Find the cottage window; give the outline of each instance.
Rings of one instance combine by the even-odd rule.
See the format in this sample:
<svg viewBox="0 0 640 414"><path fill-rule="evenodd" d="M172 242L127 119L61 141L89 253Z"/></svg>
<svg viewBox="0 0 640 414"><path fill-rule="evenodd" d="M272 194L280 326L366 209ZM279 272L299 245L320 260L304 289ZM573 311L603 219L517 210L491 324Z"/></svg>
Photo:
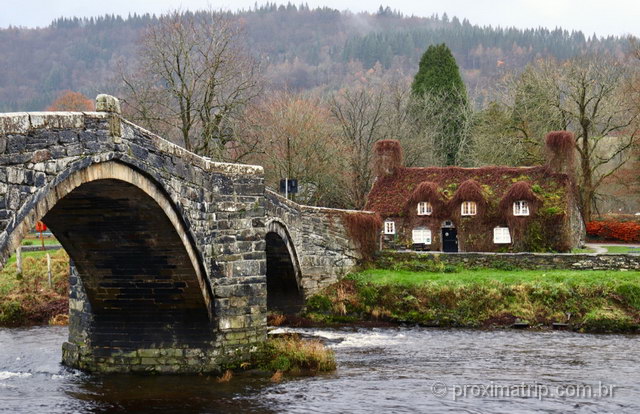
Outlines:
<svg viewBox="0 0 640 414"><path fill-rule="evenodd" d="M432 232L428 229L423 227L419 227L412 230L412 240L414 244L432 244Z"/></svg>
<svg viewBox="0 0 640 414"><path fill-rule="evenodd" d="M420 215L431 215L433 211L431 203L427 202L419 202L417 205L417 214Z"/></svg>
<svg viewBox="0 0 640 414"><path fill-rule="evenodd" d="M524 200L520 200L513 203L513 215L516 216L529 216L530 214L528 202Z"/></svg>
<svg viewBox="0 0 640 414"><path fill-rule="evenodd" d="M509 229L508 227L495 227L494 230L494 243L497 244L507 244L511 243L511 238L510 234Z"/></svg>
<svg viewBox="0 0 640 414"><path fill-rule="evenodd" d="M463 201L461 205L461 215L464 216L472 216L477 214L477 206L476 202L472 201Z"/></svg>
<svg viewBox="0 0 640 414"><path fill-rule="evenodd" d="M395 228L395 222L391 221L385 221L384 226L384 234L392 235L396 233Z"/></svg>

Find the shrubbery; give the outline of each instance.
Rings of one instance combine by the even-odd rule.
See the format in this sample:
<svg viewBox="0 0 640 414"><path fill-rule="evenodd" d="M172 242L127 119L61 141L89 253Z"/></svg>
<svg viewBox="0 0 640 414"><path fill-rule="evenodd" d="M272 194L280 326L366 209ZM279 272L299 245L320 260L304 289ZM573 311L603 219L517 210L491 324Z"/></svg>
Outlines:
<svg viewBox="0 0 640 414"><path fill-rule="evenodd" d="M614 221L594 221L587 223L586 227L588 236L609 240L615 240L627 242L640 242L640 223L631 221L622 222Z"/></svg>

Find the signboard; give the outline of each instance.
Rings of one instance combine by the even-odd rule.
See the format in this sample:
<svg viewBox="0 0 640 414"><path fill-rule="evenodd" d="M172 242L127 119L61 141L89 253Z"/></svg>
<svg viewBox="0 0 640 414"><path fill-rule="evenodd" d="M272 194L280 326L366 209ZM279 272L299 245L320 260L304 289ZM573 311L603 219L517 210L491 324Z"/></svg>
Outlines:
<svg viewBox="0 0 640 414"><path fill-rule="evenodd" d="M281 179L280 182L280 192L286 194L297 194L298 192L298 183L297 179Z"/></svg>

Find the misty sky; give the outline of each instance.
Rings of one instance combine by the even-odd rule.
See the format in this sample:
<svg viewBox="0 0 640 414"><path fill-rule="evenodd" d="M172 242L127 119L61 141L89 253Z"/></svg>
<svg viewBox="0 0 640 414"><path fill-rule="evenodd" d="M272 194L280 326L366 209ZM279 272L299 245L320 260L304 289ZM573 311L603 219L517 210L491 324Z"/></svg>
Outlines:
<svg viewBox="0 0 640 414"><path fill-rule="evenodd" d="M435 13L441 14L445 12L451 17L468 18L472 24L510 26L522 28L542 26L552 28L559 26L568 29L582 30L587 35L595 33L600 36L612 34L617 35L633 34L640 37L640 0L398 0L394 1L336 0L308 0L309 7L326 6L342 10L348 9L354 12L363 11L375 11L381 3L408 15L429 16ZM159 14L171 9L195 9L209 8L231 10L253 7L255 0L184 0L180 1L162 0L110 0L104 1L82 0L0 0L0 27L15 26L35 27L48 25L53 19L62 16L95 16L110 13L119 14L125 16L131 12L143 13L147 12ZM300 0L291 2L299 5Z"/></svg>

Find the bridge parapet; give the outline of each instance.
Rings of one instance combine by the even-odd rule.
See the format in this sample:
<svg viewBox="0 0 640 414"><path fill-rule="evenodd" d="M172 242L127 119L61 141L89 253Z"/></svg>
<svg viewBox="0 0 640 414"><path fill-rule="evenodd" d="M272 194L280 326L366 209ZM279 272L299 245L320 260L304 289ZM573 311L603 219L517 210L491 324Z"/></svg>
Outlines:
<svg viewBox="0 0 640 414"><path fill-rule="evenodd" d="M363 258L361 252L345 224L345 215L360 214L374 215L374 212L317 207L301 205L285 198L268 188L265 192L267 223L278 220L285 225L293 243L300 269L299 279L304 295L308 296L335 282L341 277L351 271Z"/></svg>

